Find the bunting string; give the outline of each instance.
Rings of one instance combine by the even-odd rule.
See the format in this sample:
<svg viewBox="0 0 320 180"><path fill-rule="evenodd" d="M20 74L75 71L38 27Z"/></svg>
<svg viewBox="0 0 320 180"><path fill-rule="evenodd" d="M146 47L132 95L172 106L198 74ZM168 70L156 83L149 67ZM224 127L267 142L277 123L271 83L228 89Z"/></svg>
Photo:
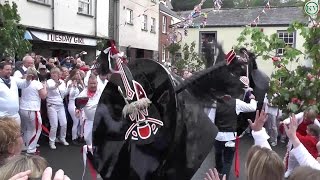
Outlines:
<svg viewBox="0 0 320 180"><path fill-rule="evenodd" d="M253 25L257 26L260 22L260 17L263 15L267 15L266 11L269 10L270 10L271 6L270 5L270 1L268 0L266 4L263 9L254 20L247 25L248 26L252 27L252 25Z"/></svg>

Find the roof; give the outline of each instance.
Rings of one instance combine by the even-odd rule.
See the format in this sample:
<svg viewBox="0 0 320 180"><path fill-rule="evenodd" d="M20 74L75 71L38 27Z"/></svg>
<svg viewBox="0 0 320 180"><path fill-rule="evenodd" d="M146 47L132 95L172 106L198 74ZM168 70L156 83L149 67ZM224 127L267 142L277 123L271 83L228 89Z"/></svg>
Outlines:
<svg viewBox="0 0 320 180"><path fill-rule="evenodd" d="M162 3L160 3L160 7L159 5L160 9L160 11L164 12L176 18L181 19L180 15L179 17L178 14L167 7Z"/></svg>
<svg viewBox="0 0 320 180"><path fill-rule="evenodd" d="M231 27L244 26L249 24L253 22L261 12L258 25L261 26L269 26L284 25L288 25L295 21L308 23L308 18L304 16L303 9L302 7L273 7L265 10L266 14L262 14L263 7L259 8L234 9L221 9L218 11L214 11L212 8L208 9L203 9L202 12L208 12L207 25L205 26L214 27ZM193 21L195 25L199 25L204 20L200 17L196 17ZM182 17L186 17L193 11L184 11L180 13L182 13Z"/></svg>

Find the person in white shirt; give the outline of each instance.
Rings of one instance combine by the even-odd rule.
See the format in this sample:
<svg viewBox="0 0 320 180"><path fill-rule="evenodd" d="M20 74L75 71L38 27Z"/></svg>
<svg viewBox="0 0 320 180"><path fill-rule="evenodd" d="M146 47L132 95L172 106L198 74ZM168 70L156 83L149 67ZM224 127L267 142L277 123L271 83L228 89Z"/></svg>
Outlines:
<svg viewBox="0 0 320 180"><path fill-rule="evenodd" d="M33 77L32 75L28 75L25 79L15 78L10 76L12 72L12 66L10 63L6 62L1 62L0 65L0 117L4 117L7 116L13 118L20 124L20 116L18 112L19 110L19 101L18 88L22 89L28 87Z"/></svg>
<svg viewBox="0 0 320 180"><path fill-rule="evenodd" d="M103 90L100 89L98 85L97 78L95 75L91 74L88 81L88 87L80 93L78 97L88 97L89 99L87 103L83 109L84 111L85 120L84 129L84 138L86 142L87 145L90 146L92 145L92 131L94 118L96 109Z"/></svg>
<svg viewBox="0 0 320 180"><path fill-rule="evenodd" d="M266 93L264 100L263 108L264 110L268 115L268 120L266 124L266 128L268 133L270 137L270 141L272 146L276 146L277 145L278 129L278 120L277 120L281 113L278 107L275 106L270 103L268 97Z"/></svg>
<svg viewBox="0 0 320 180"><path fill-rule="evenodd" d="M227 179L229 178L229 174L233 160L234 155L235 151L235 144L234 140L236 139L237 135L236 131L237 125L237 116L242 112L255 112L257 107L257 101L252 93L250 96L250 103L246 103L241 100L232 98L228 95L226 95L220 99L217 100L217 104L216 113L215 117L210 117L215 119L214 121L219 130L219 131L215 139L215 149L216 167L218 170L220 172L227 175Z"/></svg>
<svg viewBox="0 0 320 180"><path fill-rule="evenodd" d="M34 65L34 59L30 56L28 55L24 57L22 61L23 64L21 68L20 67L15 71L13 76L16 78L23 78L26 73L26 72L29 67L33 67Z"/></svg>
<svg viewBox="0 0 320 180"><path fill-rule="evenodd" d="M56 149L55 142L56 138L56 134L58 126L58 122L59 120L60 128L60 142L64 145L66 146L70 144L66 141L67 123L65 109L64 107L63 100L65 96L67 91L66 86L63 80L59 79L60 78L60 74L61 72L59 68L53 67L50 72L52 78L47 81L47 92L48 90L47 99L47 110L48 118L50 123L49 144L50 148L52 149Z"/></svg>
<svg viewBox="0 0 320 180"><path fill-rule="evenodd" d="M73 121L72 132L72 142L74 145L78 145L80 143L79 134L79 124L81 128L82 126L81 122L79 118L79 117L76 116L76 111L75 100L78 95L84 90L84 86L81 78L80 71L77 69L73 69L70 73L70 79L67 83L67 93L69 94L68 111L70 114Z"/></svg>
<svg viewBox="0 0 320 180"><path fill-rule="evenodd" d="M27 75L33 75L34 79L33 79L28 87L22 90L22 95L20 99L20 111L19 111L21 118L21 127L24 134L24 141L27 148L27 153L31 154L36 153L36 147L41 133L42 127L41 128L42 122L41 115L40 113L41 99L45 99L47 95L46 85L45 85L38 81L37 70L30 66L27 70Z"/></svg>

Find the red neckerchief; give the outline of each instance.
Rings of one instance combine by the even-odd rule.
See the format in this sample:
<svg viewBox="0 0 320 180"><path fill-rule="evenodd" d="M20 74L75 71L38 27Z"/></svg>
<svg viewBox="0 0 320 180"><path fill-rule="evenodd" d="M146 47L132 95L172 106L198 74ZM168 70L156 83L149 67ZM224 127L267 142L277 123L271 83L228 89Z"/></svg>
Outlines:
<svg viewBox="0 0 320 180"><path fill-rule="evenodd" d="M96 91L89 91L88 89L87 95L90 99L91 98L95 95Z"/></svg>

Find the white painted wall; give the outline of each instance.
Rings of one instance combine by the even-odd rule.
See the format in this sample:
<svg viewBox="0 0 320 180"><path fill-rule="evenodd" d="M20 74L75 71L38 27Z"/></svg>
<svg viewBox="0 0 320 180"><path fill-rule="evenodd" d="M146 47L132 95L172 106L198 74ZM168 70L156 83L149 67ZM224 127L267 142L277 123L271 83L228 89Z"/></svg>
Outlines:
<svg viewBox="0 0 320 180"><path fill-rule="evenodd" d="M78 14L78 0L51 0L47 0L47 5L44 5L31 2L27 0L8 0L11 2L15 2L18 6L18 11L21 17L21 24L28 26L36 27L51 30L61 31L94 36L95 34L95 17L95 1L98 3L97 7L97 36L104 37L108 37L109 0L97 0L92 0L91 4L92 12L92 17L84 16ZM53 11L54 11L54 24L52 20ZM54 10L52 8L52 2L54 1ZM53 27L53 23L54 25L54 30Z"/></svg>
<svg viewBox="0 0 320 180"><path fill-rule="evenodd" d="M119 45L125 47L130 46L134 48L145 49L149 50L158 51L159 35L159 4L151 2L151 0L120 0L120 12L119 23L120 25L118 30L119 32ZM137 17L139 15L145 13L148 17L148 31L143 31L142 28L143 16ZM133 25L126 24L127 14L127 8L133 10ZM151 28L151 17L156 19L156 32L154 33L150 32Z"/></svg>
<svg viewBox="0 0 320 180"><path fill-rule="evenodd" d="M196 47L195 48L198 53L199 51L200 31L216 31L217 33L217 40L222 46L225 52L225 53L229 52L232 48L238 44L237 39L244 28L245 27L221 27L217 28L189 28L188 31L188 36L184 36L183 28L178 30L183 34L183 37L181 42L182 48L185 43L190 44L194 41L196 43ZM257 61L259 68L261 68L266 74L270 76L272 72L273 72L275 68L273 65L272 60L269 60L265 61L261 59L263 58L258 58ZM270 35L277 32L277 30L285 30L288 28L286 27L261 27L266 35ZM303 45L304 41L303 37L299 35L299 32L296 32L296 40L295 47L303 52L304 50ZM304 57L302 56L301 55L299 63L293 63L289 65L289 69L295 69L300 62L300 64L304 63Z"/></svg>

